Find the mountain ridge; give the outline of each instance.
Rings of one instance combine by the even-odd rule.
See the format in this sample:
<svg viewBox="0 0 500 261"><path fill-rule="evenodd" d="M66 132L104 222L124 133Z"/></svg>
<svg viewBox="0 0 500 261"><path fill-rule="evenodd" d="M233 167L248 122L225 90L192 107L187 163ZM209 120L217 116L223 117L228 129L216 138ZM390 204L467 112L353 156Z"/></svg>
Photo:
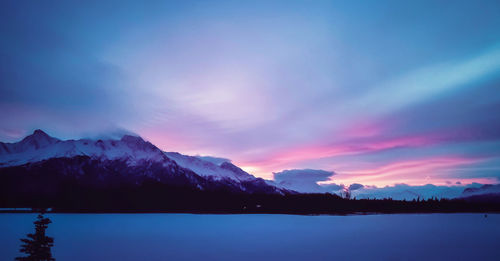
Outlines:
<svg viewBox="0 0 500 261"><path fill-rule="evenodd" d="M174 152L165 152L139 136L124 135L119 139L102 139L94 140L86 138L75 140L61 140L50 136L41 130L37 129L30 135L18 142L10 143L0 143L0 169L10 168L27 174L34 165L43 168L45 161L50 161L52 165L58 159L65 162L71 166L61 166L61 175L69 175L64 172L64 168L74 168L76 173L86 171L75 165L71 159L82 157L88 157L86 166L92 162L92 164L106 166L101 171L109 175L108 170L115 166L120 165L120 172L128 172L136 169L136 176L146 176L152 172L175 175L175 170L182 169L185 176L193 174L201 178L197 182L211 184L207 187L200 184L193 184L199 189L211 189L215 187L225 187L232 191L246 192L287 193L291 191L275 186L270 182L263 182L263 180L245 172L231 163L223 162L221 166L194 156L189 156ZM154 171L147 168L155 165ZM93 167L99 169L98 165Z"/></svg>

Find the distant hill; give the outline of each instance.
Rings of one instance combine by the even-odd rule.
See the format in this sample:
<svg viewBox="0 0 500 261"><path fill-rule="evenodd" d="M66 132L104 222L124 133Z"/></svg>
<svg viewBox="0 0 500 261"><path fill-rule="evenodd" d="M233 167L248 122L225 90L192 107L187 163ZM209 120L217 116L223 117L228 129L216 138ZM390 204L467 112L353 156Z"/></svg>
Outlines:
<svg viewBox="0 0 500 261"><path fill-rule="evenodd" d="M478 188L465 188L460 198L470 202L481 202L500 203L500 184L494 184L496 185L489 184L485 184Z"/></svg>

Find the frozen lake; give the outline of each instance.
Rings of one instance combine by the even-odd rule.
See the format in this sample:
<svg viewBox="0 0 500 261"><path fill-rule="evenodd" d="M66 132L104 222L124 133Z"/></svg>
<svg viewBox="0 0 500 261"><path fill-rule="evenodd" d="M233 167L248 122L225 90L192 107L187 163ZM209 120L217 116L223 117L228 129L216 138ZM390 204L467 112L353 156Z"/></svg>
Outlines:
<svg viewBox="0 0 500 261"><path fill-rule="evenodd" d="M245 215L147 214L47 214L53 222L46 231L49 236L54 237L55 245L52 250L53 256L59 261L118 260L247 260L470 260L500 260L500 214L489 214L486 219L483 214L415 214L348 216ZM0 260L12 260L19 255L20 239L34 231L33 222L36 218L36 214L0 214Z"/></svg>

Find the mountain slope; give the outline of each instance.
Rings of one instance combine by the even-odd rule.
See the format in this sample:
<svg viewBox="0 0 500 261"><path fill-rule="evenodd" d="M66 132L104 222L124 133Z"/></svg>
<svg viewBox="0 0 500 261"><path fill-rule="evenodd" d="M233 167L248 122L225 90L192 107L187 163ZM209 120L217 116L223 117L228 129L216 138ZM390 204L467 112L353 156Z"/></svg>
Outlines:
<svg viewBox="0 0 500 261"><path fill-rule="evenodd" d="M126 135L118 140L93 140L89 139L71 140L61 140L51 137L39 129L18 143L0 143L0 179L6 184L15 188L7 190L13 193L26 190L25 184L33 183L32 186L38 187L42 190L55 186L47 184L43 179L49 180L54 184L59 184L64 180L95 188L125 185L140 185L146 180L157 182L161 184L200 190L222 190L237 193L288 193L283 189L277 188L247 173L230 163L225 162L219 166L209 161L176 153L165 153L152 144L136 136ZM53 190L61 189L56 186Z"/></svg>
<svg viewBox="0 0 500 261"><path fill-rule="evenodd" d="M228 178L237 181L246 181L251 180L256 178L238 168L232 168L227 165L234 165L228 162L224 162L220 165L214 163L200 158L199 157L183 155L179 153L175 152L166 152L165 155L176 162L179 165L185 168L187 168L202 176L211 177L216 180Z"/></svg>
<svg viewBox="0 0 500 261"><path fill-rule="evenodd" d="M162 151L150 143L143 140L142 138L128 135L123 136L120 140L93 140L87 139L63 141L52 137L40 130L36 130L32 135L28 136L18 143L0 143L0 167L9 166L15 166L47 159L60 157L88 156L93 158L112 159L118 159L125 158L129 161L128 163L132 165L140 160L147 159L155 161L162 161L166 159Z"/></svg>

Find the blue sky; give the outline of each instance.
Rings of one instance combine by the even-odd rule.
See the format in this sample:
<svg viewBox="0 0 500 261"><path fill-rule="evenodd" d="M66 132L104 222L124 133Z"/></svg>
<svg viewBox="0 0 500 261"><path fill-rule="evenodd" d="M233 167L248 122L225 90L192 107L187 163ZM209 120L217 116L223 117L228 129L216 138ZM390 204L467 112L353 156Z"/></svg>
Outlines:
<svg viewBox="0 0 500 261"><path fill-rule="evenodd" d="M381 186L403 183L410 185L472 183L497 183L500 173L500 6L499 1L365 1L254 1L245 3L227 1L105 2L80 2L62 1L53 3L4 1L0 5L0 141L16 141L38 127L60 138L75 138L108 134L127 130L138 134L167 151L225 157L256 175L268 178L285 169L320 169L334 173L326 183L358 183Z"/></svg>

